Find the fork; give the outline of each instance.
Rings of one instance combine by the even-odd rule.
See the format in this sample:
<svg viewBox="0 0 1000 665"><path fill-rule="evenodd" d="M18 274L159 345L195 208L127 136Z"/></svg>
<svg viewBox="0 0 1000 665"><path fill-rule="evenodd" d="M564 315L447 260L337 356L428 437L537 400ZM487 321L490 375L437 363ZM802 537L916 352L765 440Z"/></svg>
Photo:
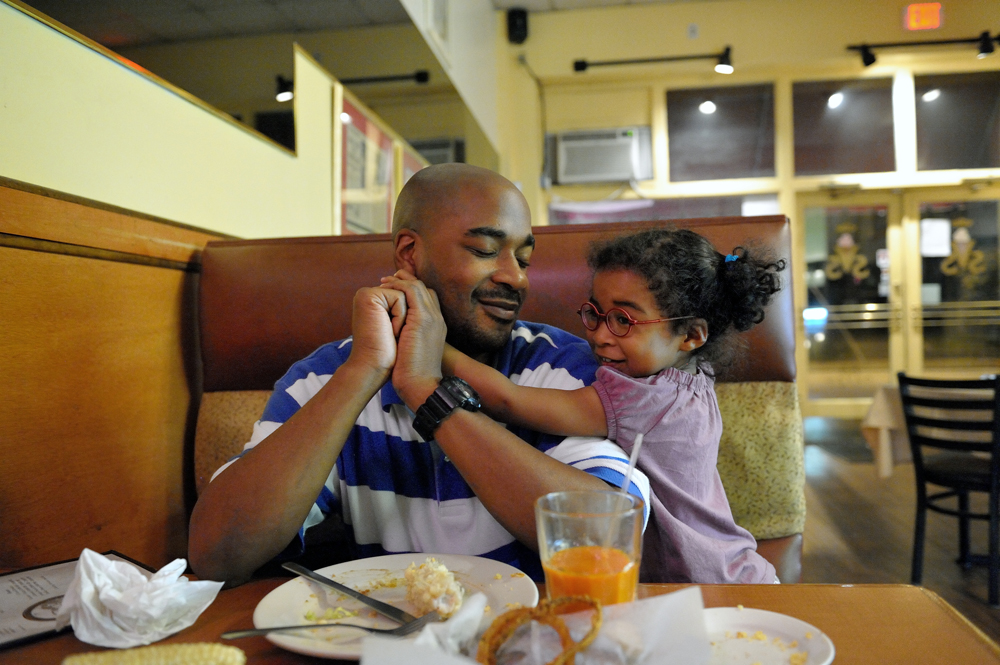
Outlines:
<svg viewBox="0 0 1000 665"><path fill-rule="evenodd" d="M283 626L224 632L219 636L223 639L236 639L246 637L263 635L268 633L307 629L344 627L358 629L373 633L378 633L393 636L407 636L420 630L428 623L440 621L441 617L435 610L419 618L392 629L383 629L349 623L324 623Z"/></svg>

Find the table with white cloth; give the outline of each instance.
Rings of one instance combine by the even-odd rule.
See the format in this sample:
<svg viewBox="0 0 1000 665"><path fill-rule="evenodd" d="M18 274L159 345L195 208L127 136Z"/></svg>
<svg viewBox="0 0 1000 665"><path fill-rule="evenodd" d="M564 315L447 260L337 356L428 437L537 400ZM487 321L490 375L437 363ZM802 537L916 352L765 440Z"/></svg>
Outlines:
<svg viewBox="0 0 1000 665"><path fill-rule="evenodd" d="M891 477L894 465L912 461L912 453L898 385L884 385L875 392L872 405L861 424L861 431L874 454L877 473L879 478ZM911 386L911 396L922 398L956 400L974 400L993 399L993 389L950 389L946 391L931 387ZM913 406L913 412L916 416L947 419L956 418L989 422L993 416L992 410L944 410L921 406ZM937 438L987 443L991 442L991 434L984 432L963 432L950 429L945 430L918 425L917 430L921 435ZM993 378L990 374L979 378Z"/></svg>
<svg viewBox="0 0 1000 665"><path fill-rule="evenodd" d="M886 478L890 477L896 464L908 462L912 459L908 435L898 385L885 385L878 388L873 398L873 402L861 424L861 431L874 455L876 471L879 478Z"/></svg>

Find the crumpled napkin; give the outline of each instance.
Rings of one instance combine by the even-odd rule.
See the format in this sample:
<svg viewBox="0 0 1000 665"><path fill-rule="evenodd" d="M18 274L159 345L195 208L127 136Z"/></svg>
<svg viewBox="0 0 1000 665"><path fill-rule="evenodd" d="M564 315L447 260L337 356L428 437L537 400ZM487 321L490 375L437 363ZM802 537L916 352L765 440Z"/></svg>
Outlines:
<svg viewBox="0 0 1000 665"><path fill-rule="evenodd" d="M56 618L57 631L71 624L76 637L82 641L102 647L125 648L150 644L192 625L215 598L222 586L223 582L191 581L181 576L187 566L185 559L176 559L152 575L127 562L111 560L98 553L85 548L81 554L71 583L64 596Z"/></svg>
<svg viewBox="0 0 1000 665"><path fill-rule="evenodd" d="M464 599L462 605L456 613L446 621L425 626L413 642L418 645L423 645L434 648L438 653L458 654L464 649L468 649L471 641L478 638L479 634L486 629L489 625L482 625L487 599L483 593L476 593Z"/></svg>
<svg viewBox="0 0 1000 665"><path fill-rule="evenodd" d="M575 659L577 665L643 664L673 662L695 665L709 663L711 649L704 621L704 607L700 587L691 587L677 592L604 608L602 626L595 641ZM401 662L417 665L440 663L459 665L474 663L478 639L490 622L482 620L486 598L479 593L466 599L458 613L446 622L426 626L414 642L375 636L366 637L362 644L361 665L395 665ZM532 665L545 665L561 651L558 638L554 631L532 623L521 627L507 643L498 661ZM562 616L573 638L579 641L590 629L591 611Z"/></svg>

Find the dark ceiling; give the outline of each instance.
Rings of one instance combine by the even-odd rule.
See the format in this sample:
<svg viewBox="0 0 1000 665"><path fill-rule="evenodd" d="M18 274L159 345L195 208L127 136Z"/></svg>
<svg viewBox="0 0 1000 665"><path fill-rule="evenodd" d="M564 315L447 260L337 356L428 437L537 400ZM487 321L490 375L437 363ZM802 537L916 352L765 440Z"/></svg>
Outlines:
<svg viewBox="0 0 1000 665"><path fill-rule="evenodd" d="M58 21L111 49L213 38L348 28L373 25L409 23L410 18L398 0L29 0L28 4Z"/></svg>

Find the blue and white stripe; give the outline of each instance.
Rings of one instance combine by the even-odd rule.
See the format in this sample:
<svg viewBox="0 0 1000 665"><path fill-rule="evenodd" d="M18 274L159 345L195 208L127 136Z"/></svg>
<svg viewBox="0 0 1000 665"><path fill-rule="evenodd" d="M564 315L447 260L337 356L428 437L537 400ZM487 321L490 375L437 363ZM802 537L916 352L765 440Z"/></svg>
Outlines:
<svg viewBox="0 0 1000 665"><path fill-rule="evenodd" d="M513 564L540 580L537 556L514 539L488 512L435 442L424 442L412 428L413 414L403 403L389 383L364 408L332 472L303 526L298 543L292 543L286 557L300 554L306 529L322 521L331 511L340 511L356 542L359 556L406 552L432 552L483 555ZM561 330L539 324L517 322L509 342L499 354L495 367L520 385L562 389L577 389L593 382L597 366L586 342ZM350 354L351 339L325 345L292 367L277 384L244 452L274 432L324 385ZM550 456L593 475L616 487L622 483L629 459L622 449L606 439L553 436L510 426L511 431ZM634 472L629 491L649 503L649 484L642 472Z"/></svg>

